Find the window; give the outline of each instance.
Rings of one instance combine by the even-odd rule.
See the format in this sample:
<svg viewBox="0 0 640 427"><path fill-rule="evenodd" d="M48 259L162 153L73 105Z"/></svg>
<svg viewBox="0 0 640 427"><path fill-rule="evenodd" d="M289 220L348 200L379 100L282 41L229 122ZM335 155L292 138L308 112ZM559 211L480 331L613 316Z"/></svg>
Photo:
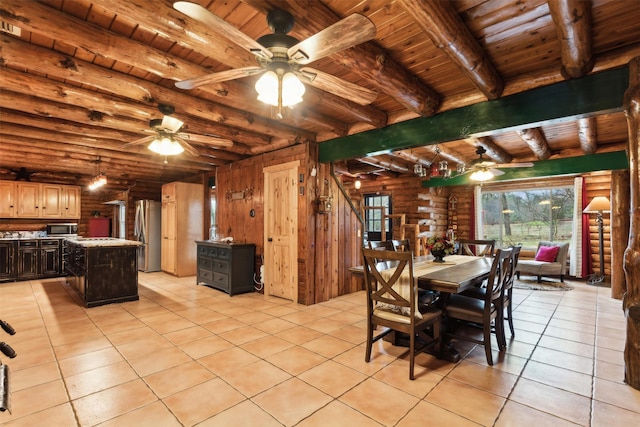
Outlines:
<svg viewBox="0 0 640 427"><path fill-rule="evenodd" d="M574 212L574 187L555 187L543 189L538 188L532 189L522 188L502 191L488 190L483 190L481 200L481 222L482 238L495 239L497 247L505 247L516 244L521 244L526 247L537 247L539 241L544 240L563 242L570 242L571 238Z"/></svg>
<svg viewBox="0 0 640 427"><path fill-rule="evenodd" d="M390 196L386 195L373 194L369 195L364 194L364 206L365 204L364 216L366 236L366 241L377 241L382 240L382 227L383 215L387 215L391 214L391 200ZM384 223L385 239L389 240L393 237L389 234L390 226L390 219L387 219ZM375 209L375 207L381 207L384 209Z"/></svg>

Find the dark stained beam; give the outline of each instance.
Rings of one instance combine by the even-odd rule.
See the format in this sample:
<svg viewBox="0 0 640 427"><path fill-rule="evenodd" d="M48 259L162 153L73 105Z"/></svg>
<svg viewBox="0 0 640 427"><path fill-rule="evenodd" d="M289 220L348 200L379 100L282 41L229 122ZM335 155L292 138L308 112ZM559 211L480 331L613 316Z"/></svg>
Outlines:
<svg viewBox="0 0 640 427"><path fill-rule="evenodd" d="M625 151L614 152L567 158L537 161L532 167L501 169L505 173L487 182L504 181L561 175L576 174L607 170L623 170L629 168L629 163ZM468 185L477 185L480 183L469 179L469 172L462 175L447 179L434 177L427 181L422 181L422 188L434 187Z"/></svg>
<svg viewBox="0 0 640 427"><path fill-rule="evenodd" d="M431 117L422 117L395 124L382 129L377 129L327 141L319 145L319 161L326 162L368 156L378 153L440 143L477 136L486 136L497 130L520 129L540 126L545 124L612 112L622 111L622 101L628 79L628 65L577 79L557 83L501 98L447 111Z"/></svg>

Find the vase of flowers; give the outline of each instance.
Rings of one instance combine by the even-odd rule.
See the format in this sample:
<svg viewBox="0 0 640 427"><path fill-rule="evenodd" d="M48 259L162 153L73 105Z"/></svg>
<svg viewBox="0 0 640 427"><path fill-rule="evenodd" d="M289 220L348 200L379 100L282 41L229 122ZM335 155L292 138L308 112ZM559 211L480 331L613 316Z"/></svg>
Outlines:
<svg viewBox="0 0 640 427"><path fill-rule="evenodd" d="M427 239L427 247L430 251L434 258L434 262L444 262L444 256L449 255L454 253L454 244L451 240L447 240L445 236L432 236Z"/></svg>

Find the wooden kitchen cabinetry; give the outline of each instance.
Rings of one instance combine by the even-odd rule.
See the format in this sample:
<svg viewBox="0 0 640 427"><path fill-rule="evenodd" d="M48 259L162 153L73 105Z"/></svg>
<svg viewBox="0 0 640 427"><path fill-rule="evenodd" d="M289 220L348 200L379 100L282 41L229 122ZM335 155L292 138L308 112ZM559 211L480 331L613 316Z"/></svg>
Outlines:
<svg viewBox="0 0 640 427"><path fill-rule="evenodd" d="M197 267L197 249L195 241L203 239L203 212L204 188L202 184L176 182L163 185L162 189L161 228L162 239L161 248L161 270L179 277L184 276L195 275Z"/></svg>
<svg viewBox="0 0 640 427"><path fill-rule="evenodd" d="M15 182L9 181L0 181L0 218L11 218L15 217L16 209L16 187Z"/></svg>
<svg viewBox="0 0 640 427"><path fill-rule="evenodd" d="M232 244L203 241L197 242L198 261L197 284L204 284L226 292L231 296L236 294L254 291L254 281L255 244Z"/></svg>
<svg viewBox="0 0 640 427"><path fill-rule="evenodd" d="M80 217L80 187L42 183L6 181L0 181L0 218L38 218L55 219L72 218L76 219Z"/></svg>

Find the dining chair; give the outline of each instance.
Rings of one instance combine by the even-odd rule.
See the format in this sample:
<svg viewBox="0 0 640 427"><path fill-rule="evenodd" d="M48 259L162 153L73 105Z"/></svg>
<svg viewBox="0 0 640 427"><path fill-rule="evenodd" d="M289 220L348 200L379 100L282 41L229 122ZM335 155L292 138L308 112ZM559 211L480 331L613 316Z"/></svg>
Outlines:
<svg viewBox="0 0 640 427"><path fill-rule="evenodd" d="M412 252L412 251L409 239L404 239L400 240L392 240L392 245L395 251L405 251Z"/></svg>
<svg viewBox="0 0 640 427"><path fill-rule="evenodd" d="M498 249L493 259L491 269L487 281L486 290L482 299L467 296L460 294L454 294L450 296L444 308L444 314L445 318L452 321L454 330L446 334L448 338L453 338L480 344L484 346L487 361L488 365L493 365L491 342L491 334L495 333L499 348L501 352L506 346L506 340L504 332L504 323L501 311L504 285L509 279L512 249ZM462 323L466 326L481 327L483 331L483 339L478 339L473 333L465 334L458 332Z"/></svg>
<svg viewBox="0 0 640 427"><path fill-rule="evenodd" d="M521 249L521 245L511 247L512 249L510 260L510 268L509 277L503 288L503 295L501 311L502 319L502 323L507 319L512 339L515 335L512 312L513 296L513 287L516 275L516 269ZM507 310L507 317L504 316L504 310ZM505 338L505 345L506 343L506 336Z"/></svg>
<svg viewBox="0 0 640 427"><path fill-rule="evenodd" d="M413 275L413 257L411 252L384 251L362 248L362 253L364 264L365 281L367 290L367 339L365 361L370 362L373 343L377 341L393 331L401 332L409 336L409 379L414 380L414 366L416 353L435 345L438 349L440 341L440 332L441 310L432 305L420 305L418 297L418 287ZM377 327L383 327L382 331L376 335ZM377 261L383 259L382 263Z"/></svg>
<svg viewBox="0 0 640 427"><path fill-rule="evenodd" d="M458 239L458 248L457 255L480 256L485 256L489 257L493 256L494 251L496 243L495 240L462 239Z"/></svg>
<svg viewBox="0 0 640 427"><path fill-rule="evenodd" d="M368 244L370 249L381 250L395 250L393 244L394 243L390 240L386 241L369 241Z"/></svg>

